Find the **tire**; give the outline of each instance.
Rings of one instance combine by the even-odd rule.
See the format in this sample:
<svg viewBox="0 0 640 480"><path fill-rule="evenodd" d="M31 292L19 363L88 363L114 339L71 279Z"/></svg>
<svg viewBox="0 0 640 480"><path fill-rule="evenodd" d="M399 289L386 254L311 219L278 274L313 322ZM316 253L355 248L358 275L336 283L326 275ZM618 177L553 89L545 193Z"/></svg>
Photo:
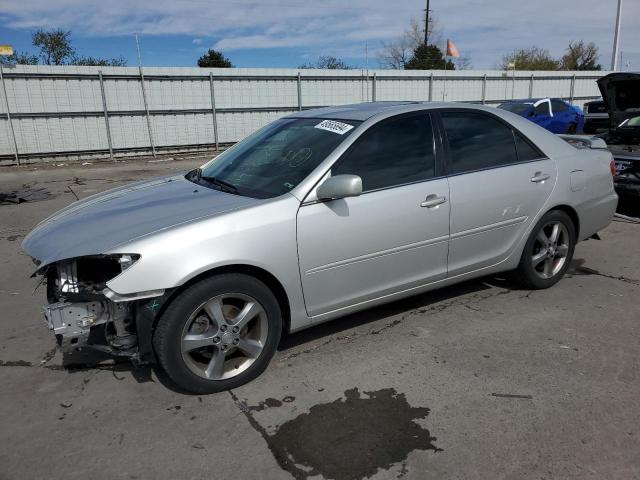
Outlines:
<svg viewBox="0 0 640 480"><path fill-rule="evenodd" d="M576 134L577 130L577 125L576 123L572 123L567 127L566 134Z"/></svg>
<svg viewBox="0 0 640 480"><path fill-rule="evenodd" d="M160 364L171 380L186 391L199 394L213 393L236 388L256 378L265 370L276 351L282 331L282 314L277 300L271 290L256 278L242 274L222 274L199 281L182 292L170 304L160 318L154 333L153 340L155 351Z"/></svg>
<svg viewBox="0 0 640 480"><path fill-rule="evenodd" d="M575 227L571 219L565 212L558 210L553 210L544 215L536 224L525 246L517 269L514 276L517 282L526 289L543 289L551 287L561 279L569 267L573 256L576 240ZM557 234L555 244L553 240L556 226L557 224Z"/></svg>

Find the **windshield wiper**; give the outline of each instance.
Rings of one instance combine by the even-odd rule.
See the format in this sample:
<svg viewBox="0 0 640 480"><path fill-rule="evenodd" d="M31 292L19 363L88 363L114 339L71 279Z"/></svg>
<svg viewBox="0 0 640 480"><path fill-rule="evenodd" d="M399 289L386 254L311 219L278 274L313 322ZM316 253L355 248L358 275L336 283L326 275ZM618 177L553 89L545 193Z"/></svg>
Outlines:
<svg viewBox="0 0 640 480"><path fill-rule="evenodd" d="M217 186L222 190L231 193L238 194L238 188L234 185L230 183L213 176L203 176L201 171L199 168L198 171L197 178L213 184Z"/></svg>

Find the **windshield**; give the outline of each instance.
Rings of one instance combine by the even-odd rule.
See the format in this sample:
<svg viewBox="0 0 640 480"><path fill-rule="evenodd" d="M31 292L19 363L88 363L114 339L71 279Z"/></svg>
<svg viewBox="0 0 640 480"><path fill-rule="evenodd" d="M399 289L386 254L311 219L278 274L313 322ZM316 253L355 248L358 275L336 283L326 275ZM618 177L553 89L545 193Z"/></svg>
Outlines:
<svg viewBox="0 0 640 480"><path fill-rule="evenodd" d="M640 127L640 116L636 116L625 120L619 125L619 128L630 127L636 128Z"/></svg>
<svg viewBox="0 0 640 480"><path fill-rule="evenodd" d="M520 115L522 115L525 113L531 108L531 104L523 103L503 103L497 107Z"/></svg>
<svg viewBox="0 0 640 480"><path fill-rule="evenodd" d="M338 121L313 118L309 119L280 119L268 125L203 166L196 178L214 188L218 187L236 194L260 198L268 198L278 196L288 192L298 185L316 167L346 138L353 132L354 128L362 122L355 121Z"/></svg>

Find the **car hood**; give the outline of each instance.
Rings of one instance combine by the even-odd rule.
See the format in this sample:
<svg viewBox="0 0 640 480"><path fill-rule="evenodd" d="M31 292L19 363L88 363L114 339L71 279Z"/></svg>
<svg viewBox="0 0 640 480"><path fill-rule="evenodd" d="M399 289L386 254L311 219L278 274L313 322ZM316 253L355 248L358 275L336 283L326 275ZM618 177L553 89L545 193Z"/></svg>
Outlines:
<svg viewBox="0 0 640 480"><path fill-rule="evenodd" d="M599 88L606 107L609 113L610 123L610 129L614 130L625 120L640 115L640 73L628 73L613 73L600 78L597 82Z"/></svg>
<svg viewBox="0 0 640 480"><path fill-rule="evenodd" d="M60 260L82 256L102 254L134 239L181 224L209 217L255 204L262 200L234 195L195 184L189 181L182 175L175 175L123 186L79 201L59 211L42 222L22 242L23 249L38 262L40 267Z"/></svg>

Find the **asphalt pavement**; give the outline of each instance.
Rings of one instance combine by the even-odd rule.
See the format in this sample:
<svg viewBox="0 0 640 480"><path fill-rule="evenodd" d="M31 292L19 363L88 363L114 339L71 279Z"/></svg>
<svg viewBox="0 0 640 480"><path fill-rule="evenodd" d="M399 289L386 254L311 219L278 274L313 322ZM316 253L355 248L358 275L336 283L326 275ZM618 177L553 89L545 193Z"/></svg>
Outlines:
<svg viewBox="0 0 640 480"><path fill-rule="evenodd" d="M541 291L520 290L503 277L488 277L375 308L286 337L271 365L259 379L234 391L205 396L183 394L158 370L105 361L93 367L78 363L67 369L43 320L44 292L30 276L35 267L19 247L22 239L37 222L78 198L140 179L192 168L202 162L194 160L12 168L0 169L0 193L19 192L28 202L0 206L0 479L89 479L396 479L631 479L640 477L640 225L615 220L597 239L578 244L570 273L552 289Z"/></svg>

